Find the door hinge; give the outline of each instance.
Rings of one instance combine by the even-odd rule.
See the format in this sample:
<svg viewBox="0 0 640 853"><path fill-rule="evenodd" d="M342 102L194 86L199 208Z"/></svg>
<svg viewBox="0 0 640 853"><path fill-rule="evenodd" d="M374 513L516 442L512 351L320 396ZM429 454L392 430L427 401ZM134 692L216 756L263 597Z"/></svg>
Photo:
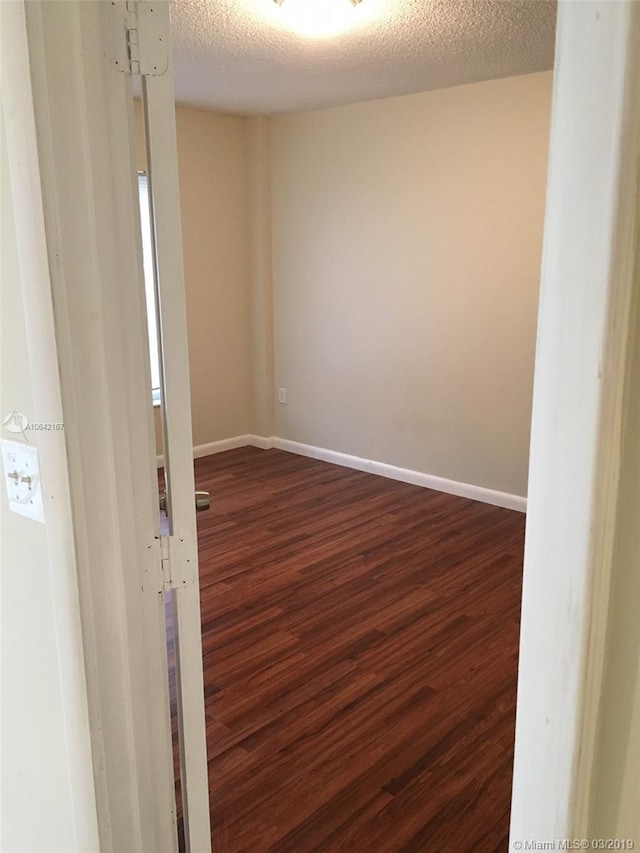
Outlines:
<svg viewBox="0 0 640 853"><path fill-rule="evenodd" d="M170 541L171 537L166 535L160 535L160 556L161 564L162 586L162 591L169 591L172 587L171 563L170 546Z"/></svg>
<svg viewBox="0 0 640 853"><path fill-rule="evenodd" d="M104 5L105 12L109 14L107 58L116 70L133 75L160 76L169 69L169 8L167 0L112 0Z"/></svg>
<svg viewBox="0 0 640 853"><path fill-rule="evenodd" d="M129 70L132 75L140 75L140 32L138 22L138 3L127 0L126 5L126 12L127 16L126 21L125 34L127 49L127 53L129 64Z"/></svg>
<svg viewBox="0 0 640 853"><path fill-rule="evenodd" d="M191 553L188 542L184 537L173 535L159 535L158 539L160 548L160 570L157 587L159 592L185 587L197 580L197 545L196 547L195 556Z"/></svg>

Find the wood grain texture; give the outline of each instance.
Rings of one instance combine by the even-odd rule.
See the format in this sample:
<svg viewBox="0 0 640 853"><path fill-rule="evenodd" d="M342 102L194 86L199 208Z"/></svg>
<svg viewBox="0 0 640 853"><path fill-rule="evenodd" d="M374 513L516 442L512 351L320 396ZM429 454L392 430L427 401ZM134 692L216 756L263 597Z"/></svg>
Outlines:
<svg viewBox="0 0 640 853"><path fill-rule="evenodd" d="M278 451L242 448L195 461L197 487L211 491L211 509L198 515L205 684L213 850L222 853L345 851L458 853L506 850L509 818L524 525L521 514Z"/></svg>

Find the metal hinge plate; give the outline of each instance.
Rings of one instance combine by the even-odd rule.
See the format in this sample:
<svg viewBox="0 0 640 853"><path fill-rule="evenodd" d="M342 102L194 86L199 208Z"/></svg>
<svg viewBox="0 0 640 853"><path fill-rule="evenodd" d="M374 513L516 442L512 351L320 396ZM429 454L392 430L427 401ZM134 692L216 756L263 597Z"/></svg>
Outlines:
<svg viewBox="0 0 640 853"><path fill-rule="evenodd" d="M169 8L167 0L112 0L103 7L109 16L107 58L116 70L133 75L160 76L169 69Z"/></svg>
<svg viewBox="0 0 640 853"><path fill-rule="evenodd" d="M197 580L197 559L193 560L187 549L184 537L170 535L161 535L157 538L160 548L160 574L158 588L159 592L185 587Z"/></svg>
<svg viewBox="0 0 640 853"><path fill-rule="evenodd" d="M160 537L160 553L162 577L162 590L167 591L172 589L170 543L170 536L162 535Z"/></svg>

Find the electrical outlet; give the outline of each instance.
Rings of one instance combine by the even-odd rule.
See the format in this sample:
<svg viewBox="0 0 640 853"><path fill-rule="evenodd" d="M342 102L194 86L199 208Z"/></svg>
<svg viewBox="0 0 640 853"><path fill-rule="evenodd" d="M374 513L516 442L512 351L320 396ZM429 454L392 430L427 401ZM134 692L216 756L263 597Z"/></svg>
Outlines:
<svg viewBox="0 0 640 853"><path fill-rule="evenodd" d="M1 444L6 489L9 502L9 509L14 512L41 522L45 521L40 475L39 458L37 448L23 443L2 439Z"/></svg>
<svg viewBox="0 0 640 853"><path fill-rule="evenodd" d="M283 404L287 404L287 387L279 386L277 390L278 392L278 403Z"/></svg>

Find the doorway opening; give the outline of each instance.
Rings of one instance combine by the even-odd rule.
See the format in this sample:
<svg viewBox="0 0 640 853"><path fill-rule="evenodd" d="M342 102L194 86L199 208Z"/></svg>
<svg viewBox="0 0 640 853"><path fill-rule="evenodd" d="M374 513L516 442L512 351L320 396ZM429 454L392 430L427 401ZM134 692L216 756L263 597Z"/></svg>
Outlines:
<svg viewBox="0 0 640 853"><path fill-rule="evenodd" d="M421 109L438 117L439 137L429 136L437 162L416 175L417 151L426 140L386 131L386 110L406 109L394 101L352 107L363 114L363 144L371 163L343 145L340 111L260 121L176 107L189 330L196 486L212 493L210 508L198 516L205 702L214 845L235 850L313 849L313 845L388 844L390 851L450 838L451 849L502 849L508 837L528 441L552 74L545 73L417 96L401 119L410 126ZM337 139L327 152L318 147L327 121ZM266 382L269 346L274 350L271 385ZM416 191L416 182L430 182L430 195ZM257 425L264 410L274 432ZM518 250L504 253L505 232Z"/></svg>

